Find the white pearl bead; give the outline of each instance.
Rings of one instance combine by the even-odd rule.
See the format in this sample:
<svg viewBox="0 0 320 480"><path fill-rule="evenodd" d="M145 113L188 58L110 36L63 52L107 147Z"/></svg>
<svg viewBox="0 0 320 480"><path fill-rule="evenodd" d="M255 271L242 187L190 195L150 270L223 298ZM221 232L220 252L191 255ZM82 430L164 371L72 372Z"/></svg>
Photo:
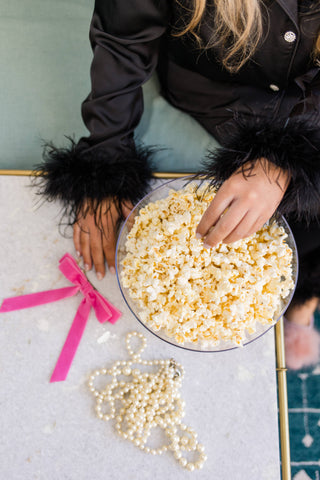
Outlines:
<svg viewBox="0 0 320 480"><path fill-rule="evenodd" d="M186 468L190 471L194 471L195 467L194 464L190 463L189 462L186 466Z"/></svg>
<svg viewBox="0 0 320 480"><path fill-rule="evenodd" d="M187 461L186 458L180 458L179 462L181 466L185 467L187 465Z"/></svg>
<svg viewBox="0 0 320 480"><path fill-rule="evenodd" d="M181 437L180 441L182 445L187 445L189 443L189 439L188 438L184 436L185 437Z"/></svg>

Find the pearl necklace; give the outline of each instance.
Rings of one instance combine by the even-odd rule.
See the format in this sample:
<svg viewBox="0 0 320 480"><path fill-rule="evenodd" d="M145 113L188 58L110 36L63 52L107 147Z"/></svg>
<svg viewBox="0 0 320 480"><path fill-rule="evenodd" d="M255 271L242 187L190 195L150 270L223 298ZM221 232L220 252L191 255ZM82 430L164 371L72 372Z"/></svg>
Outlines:
<svg viewBox="0 0 320 480"><path fill-rule="evenodd" d="M92 373L89 379L89 386L90 390L96 398L96 413L99 418L106 421L112 419L116 421L115 427L118 434L131 442L142 450L153 455L161 454L171 450L175 458L181 466L190 471L202 468L206 458L203 445L197 443L197 435L193 429L180 422L185 414L185 403L181 398L179 391L184 373L184 368L173 360L142 360L140 356L146 346L146 339L141 333L133 332L126 336L126 345L131 359L127 361L116 361L110 369L103 368ZM151 448L146 445L154 427L159 427L163 430L169 441L166 445L156 448ZM95 378L102 375L109 375L113 379L100 391L93 386ZM158 367L155 372L144 372L135 367L138 365ZM188 461L183 452L196 452L198 459L194 462ZM131 345L132 337L136 337L141 341L141 345L134 351ZM128 377L127 381L117 379L119 375Z"/></svg>

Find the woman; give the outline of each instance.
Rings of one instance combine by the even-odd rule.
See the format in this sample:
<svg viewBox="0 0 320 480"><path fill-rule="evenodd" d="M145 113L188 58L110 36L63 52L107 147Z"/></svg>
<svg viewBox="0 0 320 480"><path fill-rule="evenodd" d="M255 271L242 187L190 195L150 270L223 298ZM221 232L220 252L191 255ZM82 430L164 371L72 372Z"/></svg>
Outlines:
<svg viewBox="0 0 320 480"><path fill-rule="evenodd" d="M319 215L320 195L319 111L320 99L320 3L312 1L282 0L273 1L245 0L187 0L179 2L175 0L96 0L90 31L90 39L94 54L91 71L92 91L82 105L82 116L91 135L61 151L50 144L45 153L45 164L40 168L45 180L43 193L51 199L57 198L63 201L74 228L74 243L88 270L94 265L99 279L105 275L105 258L110 270L114 272L114 258L117 223L146 192L151 175L150 159L153 150L135 146L133 134L143 111L142 86L157 68L164 96L174 106L190 114L219 141L222 147L210 154L202 172L222 186L197 227L197 235L203 237L208 249L220 242L232 242L254 233L269 219L277 208L289 217L293 230L305 232L305 220L311 223L312 246L304 251L304 241L299 246L306 271L316 272L311 288L302 281L297 290L297 301L288 313L294 322L309 323L320 296L319 256L320 250L320 229L314 225Z"/></svg>

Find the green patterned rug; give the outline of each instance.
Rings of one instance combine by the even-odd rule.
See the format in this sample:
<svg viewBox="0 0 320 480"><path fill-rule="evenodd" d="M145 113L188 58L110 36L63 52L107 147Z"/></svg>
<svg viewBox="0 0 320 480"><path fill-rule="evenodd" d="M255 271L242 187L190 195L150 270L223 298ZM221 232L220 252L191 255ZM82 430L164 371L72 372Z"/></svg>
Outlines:
<svg viewBox="0 0 320 480"><path fill-rule="evenodd" d="M320 480L320 362L316 366L295 371L287 371L288 396L290 439L292 480ZM318 313L316 317L315 324L316 328L320 331L320 314Z"/></svg>

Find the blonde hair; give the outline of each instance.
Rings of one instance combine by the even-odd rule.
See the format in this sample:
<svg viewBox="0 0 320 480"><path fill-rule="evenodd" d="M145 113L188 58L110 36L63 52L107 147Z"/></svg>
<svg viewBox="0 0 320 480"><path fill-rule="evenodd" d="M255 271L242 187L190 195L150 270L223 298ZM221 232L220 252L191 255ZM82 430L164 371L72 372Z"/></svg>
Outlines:
<svg viewBox="0 0 320 480"><path fill-rule="evenodd" d="M317 61L319 67L320 65L320 31L317 38L314 48L313 52L312 57L314 61Z"/></svg>
<svg viewBox="0 0 320 480"><path fill-rule="evenodd" d="M204 45L200 37L199 32L200 26L208 3L207 0L192 0L193 5L191 9L185 7L177 0L180 6L189 11L191 18L184 28L174 34L174 36L180 37L190 32L195 38L199 47L207 49L213 47L219 47L222 52L221 62L226 69L234 73L238 72L241 68L253 54L257 47L262 37L262 8L264 5L261 0L213 0L215 8L213 22L215 27L212 36L207 45ZM320 56L320 34L315 44L313 55L314 60Z"/></svg>

